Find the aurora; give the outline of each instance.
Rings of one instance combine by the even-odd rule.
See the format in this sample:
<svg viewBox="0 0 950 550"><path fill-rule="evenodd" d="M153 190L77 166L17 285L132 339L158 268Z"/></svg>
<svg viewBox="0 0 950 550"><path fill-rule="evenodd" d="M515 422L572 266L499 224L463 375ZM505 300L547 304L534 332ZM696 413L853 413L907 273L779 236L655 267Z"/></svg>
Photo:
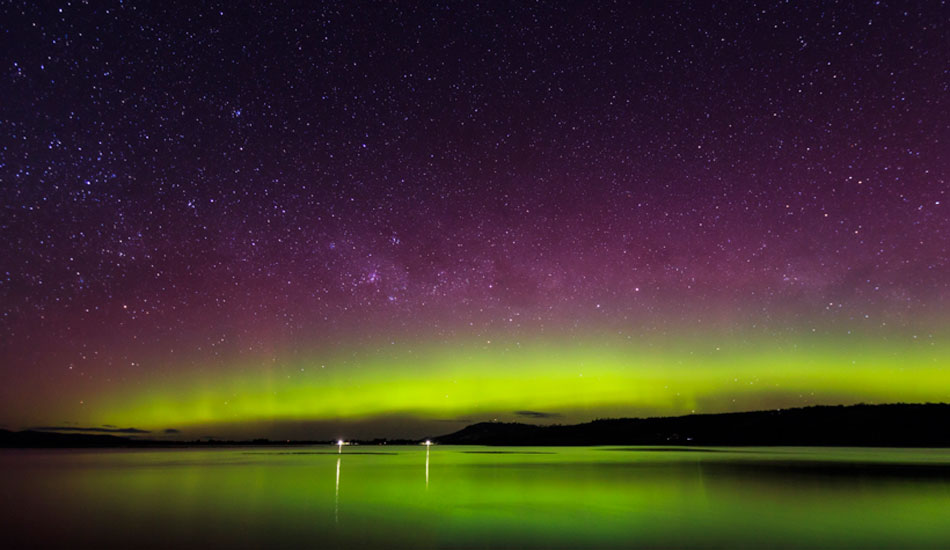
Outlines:
<svg viewBox="0 0 950 550"><path fill-rule="evenodd" d="M949 401L950 223L946 157L946 39L943 6L746 6L585 4L544 6L458 4L439 8L385 4L366 9L317 3L308 7L203 6L177 2L146 6L121 3L59 6L25 3L0 8L9 45L0 56L0 204L0 425L11 431L40 427L183 440L207 437L338 439L361 437L433 437L484 420L567 423L610 417L672 415L856 403Z"/></svg>
<svg viewBox="0 0 950 550"><path fill-rule="evenodd" d="M250 437L263 428L286 437L328 436L329 426L314 427L322 421L335 426L387 416L411 420L396 436L417 436L458 426L445 421L523 420L566 423L608 417L664 415L752 410L824 403L936 402L948 399L950 350L933 335L881 339L870 335L766 335L758 334L682 337L645 342L630 338L590 337L569 342L550 339L474 341L349 349L307 354L263 369L257 364L233 365L204 372L195 369L143 391L123 386L55 414L69 415L83 425L130 425L157 433L171 426L184 437L198 437L211 430L237 437ZM387 435L362 428L360 434Z"/></svg>
<svg viewBox="0 0 950 550"><path fill-rule="evenodd" d="M0 5L0 524L5 548L581 548L950 548L950 185L947 2L693 2L301 2L9 0Z"/></svg>

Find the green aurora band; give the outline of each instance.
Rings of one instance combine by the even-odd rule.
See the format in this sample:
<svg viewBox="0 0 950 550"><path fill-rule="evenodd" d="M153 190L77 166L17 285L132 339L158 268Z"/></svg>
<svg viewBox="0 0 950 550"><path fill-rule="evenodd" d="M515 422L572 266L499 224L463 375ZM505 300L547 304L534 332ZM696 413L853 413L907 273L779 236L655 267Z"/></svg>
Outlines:
<svg viewBox="0 0 950 550"><path fill-rule="evenodd" d="M706 413L809 405L866 402L950 402L950 352L945 339L928 336L878 338L854 335L835 337L811 335L807 337L703 338L668 340L666 345L646 345L622 338L554 341L539 339L522 343L493 341L345 350L293 359L268 367L252 364L177 373L175 377L150 381L147 391L111 391L88 403L81 416L86 423L131 425L152 430L204 426L364 419L399 416L429 421L460 418L472 422L490 419L514 420L518 411L554 412L553 420L564 423L604 417Z"/></svg>

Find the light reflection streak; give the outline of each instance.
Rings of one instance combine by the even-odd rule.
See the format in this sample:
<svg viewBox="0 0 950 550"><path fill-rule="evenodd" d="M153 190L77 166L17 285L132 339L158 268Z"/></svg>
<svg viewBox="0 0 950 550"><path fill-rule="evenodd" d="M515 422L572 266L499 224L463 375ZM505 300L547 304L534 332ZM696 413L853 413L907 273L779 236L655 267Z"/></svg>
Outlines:
<svg viewBox="0 0 950 550"><path fill-rule="evenodd" d="M342 457L338 457L336 467L335 490L335 523L339 524L339 495L340 483L341 465Z"/></svg>

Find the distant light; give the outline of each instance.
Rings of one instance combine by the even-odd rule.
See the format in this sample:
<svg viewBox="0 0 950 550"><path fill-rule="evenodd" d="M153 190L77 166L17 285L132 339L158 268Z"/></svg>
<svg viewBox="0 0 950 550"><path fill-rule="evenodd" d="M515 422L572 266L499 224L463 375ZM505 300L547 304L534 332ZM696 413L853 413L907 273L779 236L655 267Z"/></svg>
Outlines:
<svg viewBox="0 0 950 550"><path fill-rule="evenodd" d="M432 444L431 440L426 440L424 443L424 445L429 446L433 445Z"/></svg>
<svg viewBox="0 0 950 550"><path fill-rule="evenodd" d="M344 445L344 441L342 440L338 440L337 443L338 446L340 446Z"/></svg>

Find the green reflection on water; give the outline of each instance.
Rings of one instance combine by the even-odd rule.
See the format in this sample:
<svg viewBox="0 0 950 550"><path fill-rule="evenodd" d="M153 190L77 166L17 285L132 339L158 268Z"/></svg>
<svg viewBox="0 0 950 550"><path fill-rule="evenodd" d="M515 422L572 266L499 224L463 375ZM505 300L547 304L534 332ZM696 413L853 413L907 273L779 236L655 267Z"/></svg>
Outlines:
<svg viewBox="0 0 950 550"><path fill-rule="evenodd" d="M4 531L16 545L189 547L209 545L239 547L573 548L610 547L948 547L950 536L950 450L770 448L766 449L554 448L436 447L381 447L315 448L125 451L7 451L0 454Z"/></svg>

